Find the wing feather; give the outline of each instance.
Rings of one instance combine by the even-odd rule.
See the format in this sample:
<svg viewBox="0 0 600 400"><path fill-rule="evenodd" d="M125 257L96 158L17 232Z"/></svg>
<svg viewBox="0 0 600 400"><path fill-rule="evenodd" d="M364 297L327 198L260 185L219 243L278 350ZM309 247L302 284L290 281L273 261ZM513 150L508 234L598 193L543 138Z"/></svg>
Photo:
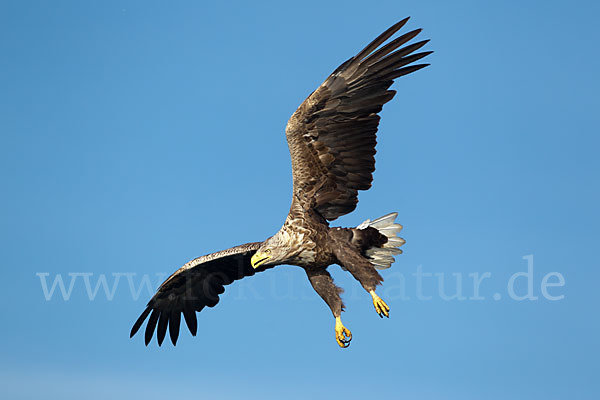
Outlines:
<svg viewBox="0 0 600 400"><path fill-rule="evenodd" d="M225 286L237 280L264 270L260 268L255 271L249 263L252 256L260 246L261 242L256 242L234 247L226 250L201 257L191 261L179 269L163 282L133 326L130 334L131 338L138 332L145 320L149 317L145 330L145 342L148 346L156 330L158 345L162 345L168 329L172 343L175 345L178 339L182 312L189 330L195 337L198 327L196 313L207 307L213 307L218 303L220 294L224 293Z"/></svg>
<svg viewBox="0 0 600 400"><path fill-rule="evenodd" d="M300 202L303 209L312 208L329 221L354 210L358 201L358 190L369 190L373 178L372 174L375 169L376 135L380 118L378 114L384 105L394 97L396 92L389 89L395 79L424 67L429 64L411 64L432 53L429 51L414 53L426 44L428 40L405 45L422 31L418 28L383 44L408 22L407 18L392 26L374 40L355 56L342 64L303 102L290 119L286 128L286 135L292 160L294 187L294 202Z"/></svg>
<svg viewBox="0 0 600 400"><path fill-rule="evenodd" d="M171 314L171 318L169 321L169 331L171 340L174 346L175 345L178 339L180 326L181 317L181 313L173 313Z"/></svg>

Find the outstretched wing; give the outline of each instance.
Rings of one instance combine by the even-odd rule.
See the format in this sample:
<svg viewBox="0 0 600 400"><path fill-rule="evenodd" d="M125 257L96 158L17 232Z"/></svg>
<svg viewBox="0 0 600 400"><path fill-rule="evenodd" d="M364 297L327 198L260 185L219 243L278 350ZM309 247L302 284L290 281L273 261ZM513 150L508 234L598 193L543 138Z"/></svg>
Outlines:
<svg viewBox="0 0 600 400"><path fill-rule="evenodd" d="M224 286L229 284L236 280L253 275L268 268L253 269L250 262L252 256L260 246L261 242L255 242L238 246L219 252L200 257L189 262L174 273L162 283L157 292L148 303L146 308L132 327L130 338L135 335L146 319L150 315L145 331L145 344L149 344L156 328L158 345L162 344L168 327L172 343L175 345L178 339L180 323L182 313L192 335L196 336L197 330L196 312L200 311L205 307L214 307L219 301L219 295L224 292Z"/></svg>
<svg viewBox="0 0 600 400"><path fill-rule="evenodd" d="M413 30L381 46L407 22L408 17L389 28L354 57L345 62L334 71L317 90L304 101L291 117L286 128L286 135L291 154L294 186L294 201L300 201L304 209L311 207L327 220L333 220L354 210L358 202L357 191L369 189L373 178L372 173L375 169L375 155L376 135L382 106L393 98L396 92L388 89L396 78L421 69L429 64L409 65L432 52L414 53L429 41L426 40L402 47L422 30Z"/></svg>

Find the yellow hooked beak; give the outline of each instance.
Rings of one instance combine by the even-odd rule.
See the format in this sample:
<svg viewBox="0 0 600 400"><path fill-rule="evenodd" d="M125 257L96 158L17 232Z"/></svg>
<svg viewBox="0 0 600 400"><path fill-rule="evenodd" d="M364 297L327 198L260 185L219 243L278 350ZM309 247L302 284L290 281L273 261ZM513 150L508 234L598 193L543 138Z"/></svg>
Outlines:
<svg viewBox="0 0 600 400"><path fill-rule="evenodd" d="M251 264L254 269L258 268L261 265L269 259L271 258L271 254L270 256L271 251L267 250L266 252L258 252L253 255L251 259Z"/></svg>

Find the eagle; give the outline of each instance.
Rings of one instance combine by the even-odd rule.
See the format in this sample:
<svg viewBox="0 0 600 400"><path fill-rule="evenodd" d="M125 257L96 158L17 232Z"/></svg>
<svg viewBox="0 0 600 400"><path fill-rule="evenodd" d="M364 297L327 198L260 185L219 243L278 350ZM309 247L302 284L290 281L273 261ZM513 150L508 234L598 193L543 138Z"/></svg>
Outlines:
<svg viewBox="0 0 600 400"><path fill-rule="evenodd" d="M156 330L158 346L162 345L168 328L173 346L177 343L182 315L192 335L196 336L198 327L196 313L216 305L226 285L279 265L294 265L303 268L312 287L329 307L335 320L334 330L337 343L342 348L348 347L352 338L350 330L343 325L341 318L344 305L340 295L343 290L336 286L327 268L335 263L350 273L371 296L375 310L380 317L389 317L390 308L376 293L376 287L384 281L378 270L389 268L405 241L397 235L403 227L395 222L395 212L351 228L331 227L329 222L353 211L358 204L358 192L371 188L375 168L376 138L382 107L394 97L397 92L389 89L395 79L421 69L430 64L414 63L432 53L428 51L418 52L429 40L423 40L409 44L422 30L416 29L390 40L410 19L406 17L389 28L353 57L343 63L301 104L288 121L285 131L291 157L293 181L293 195L290 210L280 230L264 241L244 244L197 258L185 264L163 282L131 329L130 338L137 333L146 319L145 344L149 344Z"/></svg>

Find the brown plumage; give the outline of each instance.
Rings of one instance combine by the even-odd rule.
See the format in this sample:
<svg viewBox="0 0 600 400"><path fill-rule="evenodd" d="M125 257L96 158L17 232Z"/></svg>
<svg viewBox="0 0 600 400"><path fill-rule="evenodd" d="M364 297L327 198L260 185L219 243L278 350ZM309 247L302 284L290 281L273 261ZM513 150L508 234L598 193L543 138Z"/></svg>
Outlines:
<svg viewBox="0 0 600 400"><path fill-rule="evenodd" d="M375 168L376 136L382 106L393 98L396 92L389 89L396 78L421 69L429 64L412 64L432 52L414 53L428 42L421 41L402 47L419 33L417 29L387 41L407 22L408 17L388 29L356 55L339 66L300 106L291 117L285 130L291 156L293 175L293 196L290 211L281 229L274 235L263 242L250 243L198 258L181 267L162 284L132 328L131 336L135 335L147 318L145 341L148 345L156 329L158 344L162 344L168 328L172 343L176 345L182 314L191 333L196 336L197 328L196 312L217 304L225 286L237 280L278 265L289 264L303 267L312 286L328 305L336 319L335 332L337 343L346 348L351 338L350 331L342 325L340 317L344 307L340 295L342 290L335 285L326 267L337 263L351 273L371 295L377 312L381 316L389 316L389 308L375 293L375 289L383 280L377 269L389 268L404 241L396 235L402 227L394 222L397 213L392 213L373 221L367 221L355 228L330 228L328 222L353 211L358 203L358 191L370 188Z"/></svg>

